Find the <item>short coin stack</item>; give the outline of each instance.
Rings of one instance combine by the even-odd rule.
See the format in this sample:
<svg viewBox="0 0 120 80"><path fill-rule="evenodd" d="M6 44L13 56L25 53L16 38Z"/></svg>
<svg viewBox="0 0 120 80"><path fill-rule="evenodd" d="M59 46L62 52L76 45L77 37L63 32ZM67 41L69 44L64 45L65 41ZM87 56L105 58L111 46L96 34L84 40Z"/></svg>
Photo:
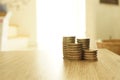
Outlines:
<svg viewBox="0 0 120 80"><path fill-rule="evenodd" d="M83 56L84 60L89 60L96 61L97 59L97 50L84 50L84 55Z"/></svg>
<svg viewBox="0 0 120 80"><path fill-rule="evenodd" d="M89 49L89 47L90 39L88 38L84 38L86 39L77 39L77 43L83 44L82 45L83 50Z"/></svg>
<svg viewBox="0 0 120 80"><path fill-rule="evenodd" d="M76 44L75 41L75 37L63 37L63 53L64 59L78 60L81 60L82 58L82 44Z"/></svg>

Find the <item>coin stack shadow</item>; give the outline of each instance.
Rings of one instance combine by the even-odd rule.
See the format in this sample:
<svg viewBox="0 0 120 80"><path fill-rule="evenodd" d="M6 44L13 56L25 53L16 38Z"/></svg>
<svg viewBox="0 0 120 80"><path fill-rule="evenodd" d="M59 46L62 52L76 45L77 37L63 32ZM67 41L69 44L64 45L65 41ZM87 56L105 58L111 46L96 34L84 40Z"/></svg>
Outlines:
<svg viewBox="0 0 120 80"><path fill-rule="evenodd" d="M73 36L71 37L63 37L63 54L64 58L63 56L64 59L77 60L81 60L82 58L82 44L77 43L76 45L75 41L75 37Z"/></svg>

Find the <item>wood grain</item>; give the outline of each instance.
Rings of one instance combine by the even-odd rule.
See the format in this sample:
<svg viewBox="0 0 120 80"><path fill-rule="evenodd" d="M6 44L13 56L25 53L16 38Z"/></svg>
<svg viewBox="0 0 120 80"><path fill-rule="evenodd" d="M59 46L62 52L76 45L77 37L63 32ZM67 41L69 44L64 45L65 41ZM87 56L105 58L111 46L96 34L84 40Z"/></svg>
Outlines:
<svg viewBox="0 0 120 80"><path fill-rule="evenodd" d="M1 52L0 55L0 80L120 80L120 75L119 77L120 71L120 56L117 55L105 49L102 49L98 50L98 61L85 61L67 60L63 60L63 58L62 53L46 53L39 51L25 51L7 52Z"/></svg>

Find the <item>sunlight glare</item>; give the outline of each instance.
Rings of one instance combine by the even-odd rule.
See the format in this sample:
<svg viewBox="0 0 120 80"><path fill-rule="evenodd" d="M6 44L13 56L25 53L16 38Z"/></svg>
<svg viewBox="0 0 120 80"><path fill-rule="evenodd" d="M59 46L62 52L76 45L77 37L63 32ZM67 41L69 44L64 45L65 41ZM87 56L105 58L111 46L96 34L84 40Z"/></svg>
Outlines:
<svg viewBox="0 0 120 80"><path fill-rule="evenodd" d="M62 37L65 36L70 36L85 37L85 27L86 29L85 24L85 0L37 0L37 31L38 37L36 38L38 38L37 42L38 40L38 45L40 49L47 50L47 49L52 50L56 48L57 51L59 48L59 52L60 51L62 44Z"/></svg>

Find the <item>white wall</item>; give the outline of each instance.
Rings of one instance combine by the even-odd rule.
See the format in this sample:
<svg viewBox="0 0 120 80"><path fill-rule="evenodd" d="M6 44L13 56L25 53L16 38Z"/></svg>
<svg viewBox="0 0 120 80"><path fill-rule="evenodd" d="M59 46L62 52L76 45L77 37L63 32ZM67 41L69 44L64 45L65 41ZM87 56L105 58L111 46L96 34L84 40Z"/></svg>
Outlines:
<svg viewBox="0 0 120 80"><path fill-rule="evenodd" d="M96 30L97 34L97 39L101 38L102 39L109 39L110 35L112 38L120 38L119 34L120 35L119 29L120 31L120 21L119 23L120 19L120 6L118 5L113 5L103 4L99 4L99 2L97 3L98 5L96 8L96 28L97 26Z"/></svg>
<svg viewBox="0 0 120 80"><path fill-rule="evenodd" d="M90 40L90 48L96 48L95 42L96 38L96 34L95 27L96 29L95 24L95 20L96 16L95 18L95 12L96 0L86 0L86 34L88 38L89 36Z"/></svg>
<svg viewBox="0 0 120 80"><path fill-rule="evenodd" d="M13 10L13 15L12 13L11 21L9 22L14 23L19 25L19 34L28 34L30 37L30 45L36 45L36 34L37 36L36 32L37 34L36 30L37 32L36 27L37 29L36 24L36 0L30 0L28 4L26 5L21 6L21 9L15 10Z"/></svg>
<svg viewBox="0 0 120 80"><path fill-rule="evenodd" d="M99 1L101 0L86 0L87 8L86 6L87 10L87 36L88 36L92 39L93 39L91 43L92 44L91 46L93 45L95 48L95 41L99 39L109 39L110 37L115 38L120 38L120 21L119 23L120 19L120 5L115 5L105 4L101 4Z"/></svg>

